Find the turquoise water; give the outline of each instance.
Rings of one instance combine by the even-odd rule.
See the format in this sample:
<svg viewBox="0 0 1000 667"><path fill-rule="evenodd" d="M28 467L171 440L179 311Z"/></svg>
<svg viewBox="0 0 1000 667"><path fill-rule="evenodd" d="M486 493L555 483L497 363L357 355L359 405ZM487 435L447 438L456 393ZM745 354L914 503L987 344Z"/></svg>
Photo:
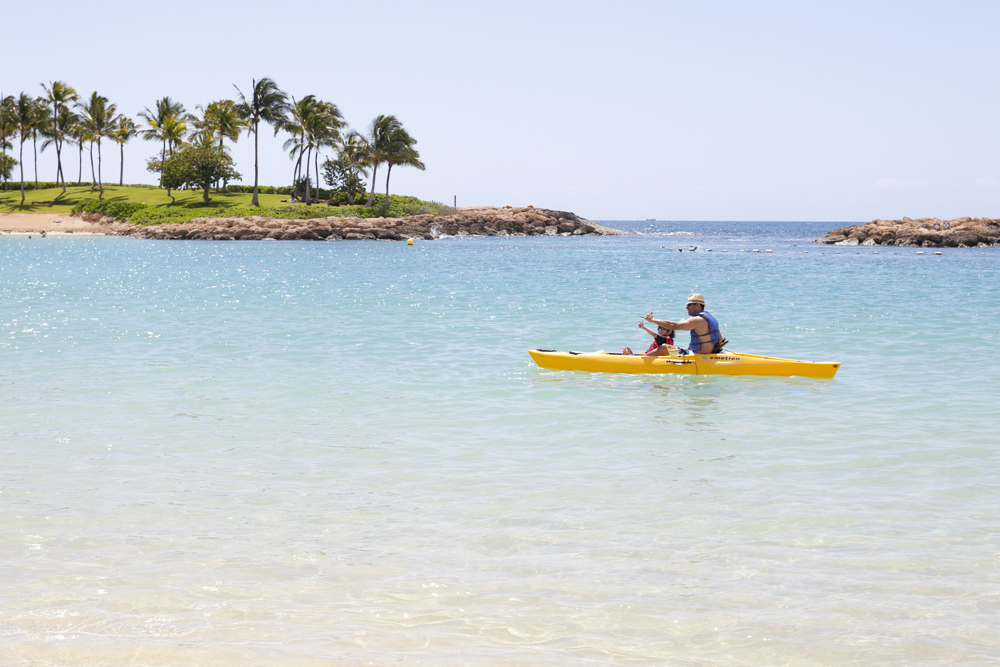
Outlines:
<svg viewBox="0 0 1000 667"><path fill-rule="evenodd" d="M652 234L604 238L472 238L419 242L161 242L116 238L0 237L0 660L5 664L193 664L668 665L994 664L1000 660L1000 498L999 252L993 249L926 251L818 246L807 242L834 225L743 223L620 223ZM526 353L532 347L583 350L646 347L650 337L635 328L639 314L682 317L685 296L703 292L734 350L844 364L835 379L594 375L537 369Z"/></svg>

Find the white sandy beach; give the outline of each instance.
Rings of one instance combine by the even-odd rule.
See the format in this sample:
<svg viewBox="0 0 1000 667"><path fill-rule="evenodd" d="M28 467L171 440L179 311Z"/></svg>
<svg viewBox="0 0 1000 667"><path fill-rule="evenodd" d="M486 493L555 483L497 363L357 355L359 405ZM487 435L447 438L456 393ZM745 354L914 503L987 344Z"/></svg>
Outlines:
<svg viewBox="0 0 1000 667"><path fill-rule="evenodd" d="M12 213L10 214L0 214L0 234L31 234L44 232L48 234L72 234L83 235L87 234L104 235L108 233L105 227L72 216L68 214L40 213Z"/></svg>

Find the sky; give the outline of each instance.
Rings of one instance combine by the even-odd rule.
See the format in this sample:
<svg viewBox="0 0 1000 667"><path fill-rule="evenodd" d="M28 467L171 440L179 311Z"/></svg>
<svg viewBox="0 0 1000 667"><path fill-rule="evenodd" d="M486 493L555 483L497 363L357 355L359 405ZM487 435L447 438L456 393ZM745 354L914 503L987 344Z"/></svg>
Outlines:
<svg viewBox="0 0 1000 667"><path fill-rule="evenodd" d="M96 90L133 118L167 94L190 109L249 90L253 78L269 77L296 99L309 94L336 103L350 126L361 131L379 114L395 114L415 139L426 169L394 168L390 192L459 205L525 205L571 211L593 220L692 220L865 221L877 218L974 216L1000 218L1000 6L999 2L843 1L565 2L508 0L502 3L369 1L273 3L177 0L169 5L99 0L93 4L55 0L42 7L23 2L6 8L0 92L42 94L41 82L64 80L85 97ZM280 146L288 136L265 131L260 140L260 183L289 185L293 165ZM158 145L136 139L125 147L125 182L155 183L145 164ZM253 137L244 136L232 151L244 183L253 183ZM119 163L116 144L105 149L103 178L117 182ZM39 154L39 177L54 180L55 152ZM71 161L65 172L75 180L77 167ZM384 166L376 187L384 192Z"/></svg>

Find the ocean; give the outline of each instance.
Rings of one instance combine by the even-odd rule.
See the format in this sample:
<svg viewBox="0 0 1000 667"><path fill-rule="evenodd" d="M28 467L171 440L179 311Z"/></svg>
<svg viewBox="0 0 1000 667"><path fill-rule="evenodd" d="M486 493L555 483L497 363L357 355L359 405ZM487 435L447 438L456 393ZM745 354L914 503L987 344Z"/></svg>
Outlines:
<svg viewBox="0 0 1000 667"><path fill-rule="evenodd" d="M1000 372L1000 249L924 249L820 246L809 241L844 223L608 222L641 234L615 237L483 237L401 242L162 242L113 237L0 238L0 665L63 665L991 665L1000 662ZM734 351L843 364L834 379L601 375L537 369L527 349L645 349L651 338L635 327L641 314L678 319L688 293L702 292Z"/></svg>

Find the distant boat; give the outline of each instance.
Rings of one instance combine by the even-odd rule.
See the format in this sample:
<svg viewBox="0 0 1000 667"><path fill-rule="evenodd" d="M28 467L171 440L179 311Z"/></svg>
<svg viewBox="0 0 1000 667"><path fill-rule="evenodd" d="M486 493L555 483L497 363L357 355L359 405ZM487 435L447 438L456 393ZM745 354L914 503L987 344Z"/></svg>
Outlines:
<svg viewBox="0 0 1000 667"><path fill-rule="evenodd" d="M654 218L649 218L644 221L648 222L656 222L656 219Z"/></svg>

